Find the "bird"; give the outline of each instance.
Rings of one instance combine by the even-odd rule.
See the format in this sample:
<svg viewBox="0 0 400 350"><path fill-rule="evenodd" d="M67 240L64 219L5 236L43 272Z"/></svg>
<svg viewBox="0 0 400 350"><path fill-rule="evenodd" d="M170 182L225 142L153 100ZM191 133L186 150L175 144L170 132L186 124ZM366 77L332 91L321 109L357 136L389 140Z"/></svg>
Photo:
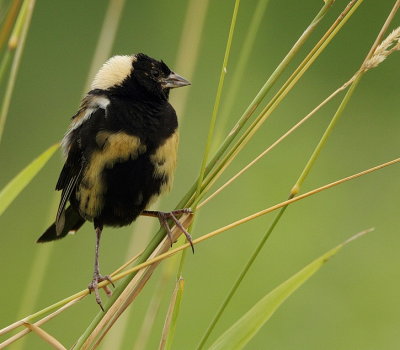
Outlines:
<svg viewBox="0 0 400 350"><path fill-rule="evenodd" d="M96 236L94 269L93 278L88 287L90 292L94 291L98 305L104 310L97 285L104 280L112 281L109 276L100 274L99 263L99 250L101 234L104 226L119 227L129 225L140 215L156 217L165 229L171 241L171 231L168 221L172 220L182 231L193 248L191 236L178 220L179 215L192 212L189 207L168 212L152 211L148 209L157 198L171 189L177 160L177 151L179 138L177 114L169 101L170 90L192 84L187 80L174 72L161 60L157 60L142 53L130 55L116 55L107 60L95 75L89 91L82 100L79 108L62 140L61 145L66 160L57 181L56 190L61 191L61 197L55 221L38 239L39 243L57 240L74 233L87 221L92 222Z"/></svg>

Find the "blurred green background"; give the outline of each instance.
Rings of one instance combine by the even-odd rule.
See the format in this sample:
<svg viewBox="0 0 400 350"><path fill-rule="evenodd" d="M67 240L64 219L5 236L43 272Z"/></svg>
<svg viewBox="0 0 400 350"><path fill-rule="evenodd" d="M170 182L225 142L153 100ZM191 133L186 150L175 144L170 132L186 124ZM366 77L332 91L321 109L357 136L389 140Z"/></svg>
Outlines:
<svg viewBox="0 0 400 350"><path fill-rule="evenodd" d="M299 202L289 208L212 335L213 340L270 290L325 251L359 231L372 227L376 230L344 250L286 302L246 348L251 349L398 349L400 322L399 216L400 168L396 165ZM37 1L27 39L0 150L0 188L4 187L27 163L62 137L80 101L108 2L107 1ZM173 191L158 206L163 210L170 210L186 192L198 174L213 105L234 3L230 1L204 1L205 19L199 42L191 42L184 52L180 52L180 42L189 2L182 0L160 1L126 1L111 55L143 52L160 59L192 82L192 87L172 92L172 102L180 113L181 138L178 167ZM2 283L0 294L0 327L85 288L91 278L94 249L94 231L89 223L75 236L47 245L34 244L36 239L54 218L59 194L53 191L62 163L61 153L54 157L0 218L0 260ZM303 192L398 157L400 144L399 91L400 86L399 53L394 54L365 76L304 186ZM366 0L347 24L224 175L225 180L246 164L329 94L352 76L366 55L394 2ZM249 256L274 217L273 213L198 245L194 255L188 254L184 271L185 293L173 349L194 349ZM193 233L196 237L285 199L340 101L336 99L252 169L200 211ZM215 139L220 140L229 130L323 4L321 0L298 1L270 0L257 35L243 78L226 122L218 124ZM102 349L132 349L153 293L163 293L161 309L149 339L148 349L157 349L169 299L174 287L175 276L172 271L166 288L157 289L157 281L164 269L160 268L127 313L106 338ZM110 272L143 247L149 239L148 226L153 224L150 235L158 229L154 220L145 217L126 229L105 229L101 250L101 267L104 274ZM99 310L93 298L89 297L43 327L67 346L71 346ZM224 105L257 1L241 1L221 109L222 116L229 106ZM347 0L338 0L290 68L295 66L344 8ZM31 334L10 349L45 349L49 346ZM185 60L194 60L192 49L198 45L199 49L192 73Z"/></svg>

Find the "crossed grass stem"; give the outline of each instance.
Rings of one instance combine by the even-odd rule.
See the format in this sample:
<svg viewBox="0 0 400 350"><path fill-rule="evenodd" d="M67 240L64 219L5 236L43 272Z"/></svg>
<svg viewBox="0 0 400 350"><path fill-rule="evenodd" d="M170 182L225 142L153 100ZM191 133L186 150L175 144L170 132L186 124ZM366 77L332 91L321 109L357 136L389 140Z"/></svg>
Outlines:
<svg viewBox="0 0 400 350"><path fill-rule="evenodd" d="M293 198L299 193L301 186L310 172L338 121L342 115L344 110L351 98L362 77L368 70L377 66L391 53L400 49L400 30L395 30L390 34L386 40L382 40L400 5L400 0L397 0L370 49L360 68L357 72L344 86L351 85L328 126L314 150L298 179L292 188L289 195L289 200ZM199 350L203 348L208 339L225 310L229 303L232 299L244 278L275 228L283 216L289 204L283 206L245 265L225 299L215 315L200 342L198 348ZM374 60L374 57L379 57L379 60ZM374 64L367 64L372 61Z"/></svg>
<svg viewBox="0 0 400 350"><path fill-rule="evenodd" d="M247 114L247 119L249 117L254 110L255 109L251 110L250 114ZM260 99L258 102L259 104ZM333 1L329 2L332 3L332 2ZM266 93L266 91L263 92ZM309 32L311 32L310 30ZM231 134L230 136L232 136Z"/></svg>
<svg viewBox="0 0 400 350"><path fill-rule="evenodd" d="M395 164L400 163L400 157L368 169L325 185L260 211L211 232L193 240L194 245L200 243L216 236L233 228L288 205L347 182ZM16 328L22 326L24 322L31 322L35 319L54 310L54 312L35 322L36 325L41 325L53 318L63 311L75 304L88 294L88 290L85 289L44 309L22 319L0 330L0 335L5 334ZM120 280L131 274L174 255L179 252L190 247L190 243L185 243L179 247L172 249L149 260L125 271L117 274L112 274L114 281ZM0 345L0 349L12 343L29 332L25 330L8 339ZM106 286L109 282L106 281L99 283L99 288Z"/></svg>

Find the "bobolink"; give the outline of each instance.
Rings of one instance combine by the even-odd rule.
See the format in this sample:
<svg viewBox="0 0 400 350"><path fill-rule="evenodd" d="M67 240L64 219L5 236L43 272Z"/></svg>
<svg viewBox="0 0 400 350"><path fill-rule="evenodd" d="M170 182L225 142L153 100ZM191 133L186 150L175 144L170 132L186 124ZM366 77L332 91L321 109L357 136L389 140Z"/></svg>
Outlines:
<svg viewBox="0 0 400 350"><path fill-rule="evenodd" d="M55 221L37 241L45 242L59 239L78 230L86 220L93 222L96 234L95 262L93 279L88 288L95 293L97 303L102 307L97 285L104 280L110 280L108 276L102 276L99 271L99 244L103 226L121 226L130 225L139 215L156 216L170 235L167 219L172 219L183 231L191 243L190 236L175 217L190 210L186 209L166 213L146 210L161 194L169 190L172 184L176 164L178 140L178 123L175 111L168 101L170 89L190 85L188 81L170 70L166 64L141 53L130 56L114 56L103 65L95 77L90 90L82 100L79 110L72 118L72 122L62 141L62 146L66 159L55 189L62 190L61 199Z"/></svg>

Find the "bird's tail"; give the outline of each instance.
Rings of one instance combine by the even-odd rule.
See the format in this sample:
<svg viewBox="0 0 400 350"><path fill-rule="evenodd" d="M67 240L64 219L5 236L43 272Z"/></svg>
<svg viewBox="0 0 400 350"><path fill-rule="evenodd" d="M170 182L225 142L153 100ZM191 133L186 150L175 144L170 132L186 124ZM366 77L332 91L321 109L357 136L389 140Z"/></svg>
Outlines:
<svg viewBox="0 0 400 350"><path fill-rule="evenodd" d="M60 239L64 237L69 233L72 233L78 230L82 226L85 221L79 214L76 210L69 206L65 211L65 219L64 226L61 231L57 234L56 223L54 223L41 235L37 241L39 243L51 241Z"/></svg>

